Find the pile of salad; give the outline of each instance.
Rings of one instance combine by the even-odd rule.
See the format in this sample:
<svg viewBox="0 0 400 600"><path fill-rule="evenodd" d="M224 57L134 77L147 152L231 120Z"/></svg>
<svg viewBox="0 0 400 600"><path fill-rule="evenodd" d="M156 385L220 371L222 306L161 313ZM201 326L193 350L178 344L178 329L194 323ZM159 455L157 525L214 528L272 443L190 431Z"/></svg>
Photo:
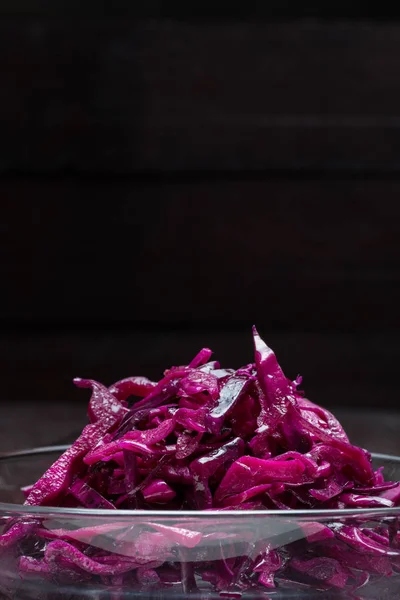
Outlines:
<svg viewBox="0 0 400 600"><path fill-rule="evenodd" d="M400 482L385 480L382 469L374 470L369 452L351 444L340 423L329 411L306 399L301 389L301 376L293 381L285 376L274 354L253 327L255 361L236 370L222 367L205 347L187 365L171 367L157 383L140 376L128 377L108 387L89 379L74 379L76 386L92 390L88 411L90 421L76 441L35 484L24 489L26 505L88 509L156 511L208 511L222 515L209 530L194 519L186 526L162 524L153 519L130 528L116 524L87 526L74 530L45 528L39 517L8 521L0 538L0 556L12 556L21 578L40 577L53 581L87 582L95 578L118 597L118 589L130 588L182 586L188 594L204 583L224 595L261 587L269 590L290 584L319 589L360 589L372 578L395 576L400 573L400 535L397 519L371 521L373 526L365 527L355 519L325 524L309 522L303 524L303 533L295 542L276 547L267 542L229 528L229 511L264 511L261 518L268 518L268 512L319 509L386 509L400 506ZM113 546L108 549L97 541L112 531ZM213 546L212 558L203 549Z"/></svg>

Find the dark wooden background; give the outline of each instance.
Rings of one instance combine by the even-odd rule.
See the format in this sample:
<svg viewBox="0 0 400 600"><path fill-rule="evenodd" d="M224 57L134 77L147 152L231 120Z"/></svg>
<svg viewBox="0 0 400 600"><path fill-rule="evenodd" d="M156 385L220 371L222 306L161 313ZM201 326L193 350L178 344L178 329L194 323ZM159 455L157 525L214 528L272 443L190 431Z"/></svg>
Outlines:
<svg viewBox="0 0 400 600"><path fill-rule="evenodd" d="M289 376L302 372L309 397L331 406L397 409L400 350L400 23L384 2L373 9L353 3L283 3L245 2L224 14L211 3L191 3L191 11L177 2L133 3L128 12L122 3L114 3L108 14L97 3L27 2L13 0L0 6L0 399L4 406L21 406L29 402L86 402L87 396L70 385L73 376L96 377L107 383L129 374L144 373L156 377L166 366L186 361L202 344L214 347L223 362L238 365L251 361L250 326L254 321L277 352Z"/></svg>

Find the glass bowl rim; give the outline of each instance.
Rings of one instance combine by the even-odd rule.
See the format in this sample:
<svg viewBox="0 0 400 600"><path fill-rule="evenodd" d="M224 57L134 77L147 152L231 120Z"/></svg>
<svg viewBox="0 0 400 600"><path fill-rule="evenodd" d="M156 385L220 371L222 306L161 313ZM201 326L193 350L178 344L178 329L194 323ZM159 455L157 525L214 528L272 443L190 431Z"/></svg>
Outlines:
<svg viewBox="0 0 400 600"><path fill-rule="evenodd" d="M175 519L206 519L210 517L216 517L226 519L230 517L241 518L253 517L308 518L336 518L348 516L356 516L373 517L378 516L393 517L400 516L400 507L367 508L325 509L261 510L217 510L197 511L133 510L119 509L115 510L105 509L70 508L46 506L31 506L23 504L19 504L0 502L0 515L14 516L21 515L34 515L38 517L42 516L47 518L51 516L62 517L83 517L87 516L100 517L110 520L117 521L133 517ZM29 457L57 452L63 453L71 445L53 445L0 453L0 464L11 459ZM400 465L400 456L396 456L379 453L371 453L372 458L385 461L391 461Z"/></svg>

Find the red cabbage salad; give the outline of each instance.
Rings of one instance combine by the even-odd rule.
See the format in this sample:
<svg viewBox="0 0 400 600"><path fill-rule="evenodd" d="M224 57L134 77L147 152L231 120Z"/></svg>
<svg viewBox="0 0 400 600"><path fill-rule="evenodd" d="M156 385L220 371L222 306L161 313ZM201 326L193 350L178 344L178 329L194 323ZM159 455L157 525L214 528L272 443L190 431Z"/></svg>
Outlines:
<svg viewBox="0 0 400 600"><path fill-rule="evenodd" d="M351 444L341 424L329 411L308 400L300 389L301 377L292 381L285 376L274 354L253 327L254 362L238 369L222 368L205 347L187 365L169 368L158 383L141 376L128 377L108 387L91 379L74 379L76 386L92 390L88 411L89 423L78 438L35 484L24 489L27 506L120 510L213 511L209 529L194 518L185 526L145 520L134 530L120 524L87 525L74 530L45 528L40 517L9 520L0 537L0 555L7 553L15 558L20 578L39 577L53 581L87 582L94 578L109 588L182 585L185 592L191 592L201 581L223 594L231 589L242 591L258 586L270 589L291 584L318 589L358 589L373 579L400 574L400 536L397 518L376 521L366 527L356 518L324 524L310 521L300 526L303 533L290 543L268 544L268 538L252 540L251 527L239 534L237 526L229 525L229 511L283 511L323 509L386 509L400 506L400 482L385 480L381 469L374 470L369 452ZM94 542L110 533L114 544L108 546ZM209 556L203 552L207 547L214 549ZM254 517L260 524L266 515ZM215 511L221 511L221 518L215 518Z"/></svg>

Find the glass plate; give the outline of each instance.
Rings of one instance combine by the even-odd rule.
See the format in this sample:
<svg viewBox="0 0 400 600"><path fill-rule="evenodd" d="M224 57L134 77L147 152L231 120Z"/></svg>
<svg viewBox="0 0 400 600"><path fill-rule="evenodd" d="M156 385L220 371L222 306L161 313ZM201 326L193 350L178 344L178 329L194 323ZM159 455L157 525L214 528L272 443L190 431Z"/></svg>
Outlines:
<svg viewBox="0 0 400 600"><path fill-rule="evenodd" d="M17 600L126 600L135 598L161 600L240 598L251 600L321 599L328 600L351 599L400 600L400 508L343 510L185 512L106 510L22 506L24 498L20 488L35 482L66 447L58 446L0 455L0 532L4 533L17 522L21 528L20 541L10 547L0 546L0 598ZM366 551L344 541L340 532L356 530L368 539L381 540L383 549ZM400 458L373 454L374 466L384 466L386 480L400 481ZM263 585L259 578L268 563L275 571L276 587L267 587L273 583L265 576ZM340 569L334 557L337 552L345 552ZM79 553L79 561L70 549Z"/></svg>

